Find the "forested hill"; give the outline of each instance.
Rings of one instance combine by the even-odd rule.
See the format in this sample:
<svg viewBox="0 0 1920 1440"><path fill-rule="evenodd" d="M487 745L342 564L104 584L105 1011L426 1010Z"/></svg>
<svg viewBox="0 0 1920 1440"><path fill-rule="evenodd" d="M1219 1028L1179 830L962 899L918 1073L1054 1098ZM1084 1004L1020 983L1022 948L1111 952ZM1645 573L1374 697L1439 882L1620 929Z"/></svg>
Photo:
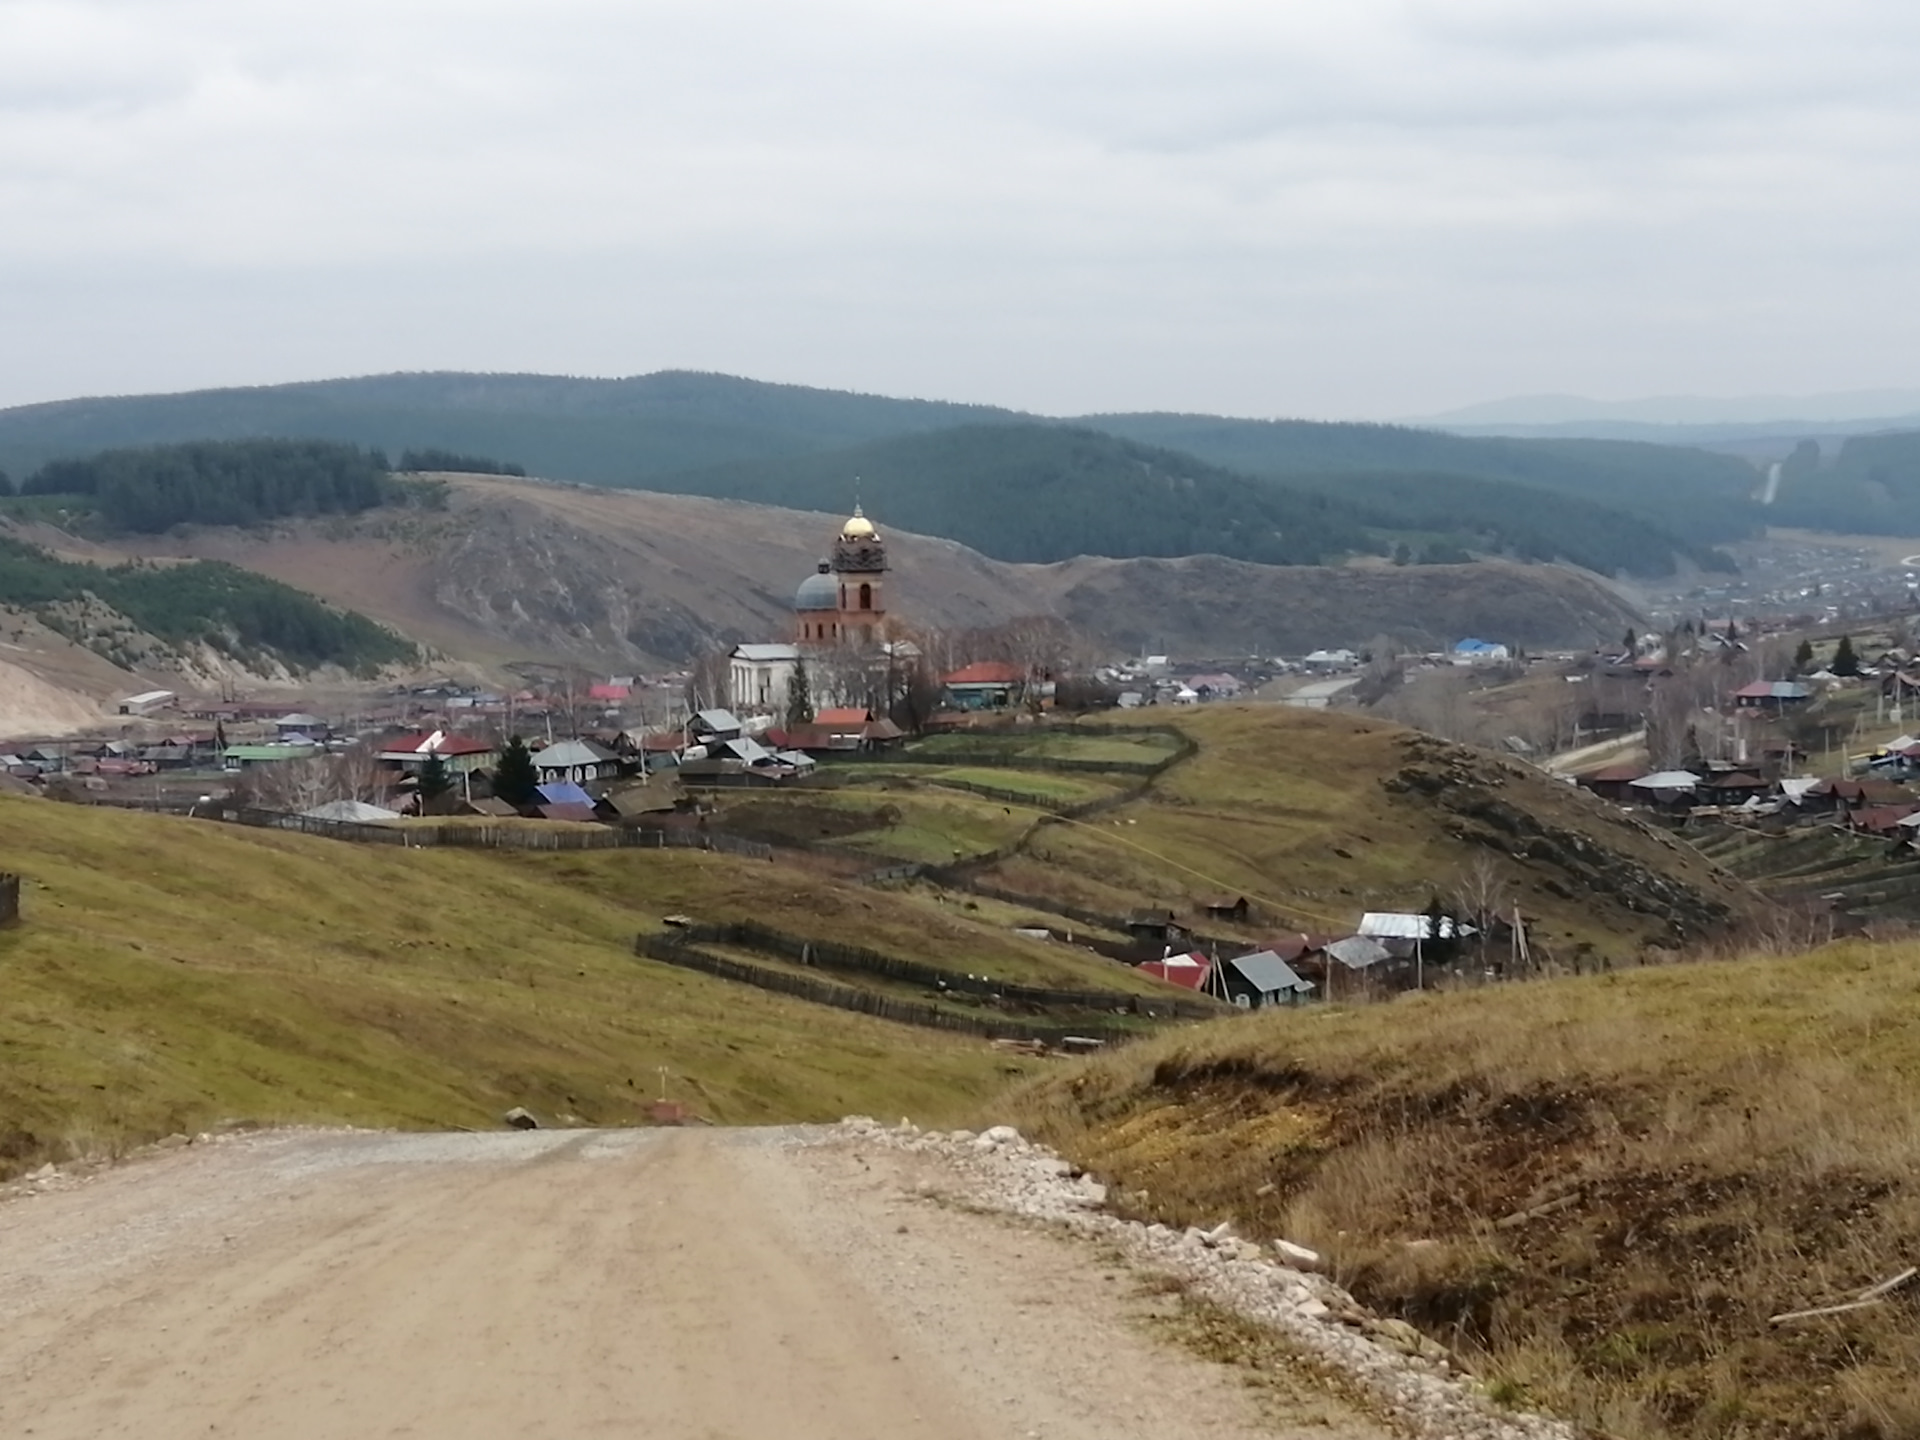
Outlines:
<svg viewBox="0 0 1920 1440"><path fill-rule="evenodd" d="M1804 441L1783 465L1780 485L1770 515L1777 524L1874 534L1913 535L1916 515L1920 515L1920 431L1850 436L1832 458L1823 458L1819 445Z"/></svg>
<svg viewBox="0 0 1920 1440"><path fill-rule="evenodd" d="M1588 502L1634 513L1689 541L1708 546L1758 533L1764 518L1752 497L1761 477L1753 466L1735 457L1687 447L1604 440L1473 438L1391 425L1242 420L1177 414L1091 416L1084 423L1146 443L1177 449L1242 473L1285 479L1363 472L1404 475L1446 475L1511 482L1579 497Z"/></svg>
<svg viewBox="0 0 1920 1440"><path fill-rule="evenodd" d="M1713 567L1727 562L1634 516L1543 488L1443 474L1343 471L1265 481L1211 466L1185 453L1138 444L1092 430L1018 423L959 427L841 450L685 472L653 482L661 490L836 512L852 504L855 476L869 506L894 526L960 541L1000 560L1048 562L1083 554L1130 557L1211 554L1263 563L1321 563L1356 553L1399 554L1403 560L1463 560L1476 553L1539 561L1566 560L1601 573L1670 574L1681 555Z"/></svg>
<svg viewBox="0 0 1920 1440"><path fill-rule="evenodd" d="M1121 557L1215 554L1267 564L1315 564L1378 548L1360 513L1334 496L1284 488L1217 469L1193 458L1086 430L1017 423L963 426L885 440L850 449L684 472L657 483L667 491L842 513L854 503L855 476L867 504L891 526L958 541L998 560L1045 563L1086 555Z"/></svg>
<svg viewBox="0 0 1920 1440"><path fill-rule="evenodd" d="M1296 517L1280 548L1294 555L1321 547L1367 510L1367 529L1403 529L1414 553L1554 554L1605 571L1663 574L1680 555L1715 563L1711 546L1757 531L1763 516L1750 498L1760 475L1742 460L1681 447L1619 442L1474 438L1386 425L1244 420L1173 414L1108 415L1062 420L978 406L862 395L685 371L610 380L530 375L408 374L157 396L78 400L0 410L0 470L28 477L50 462L115 447L272 437L324 439L389 455L432 452L487 456L545 478L656 489L702 487L697 493L722 493L722 476L743 493L800 501L806 476L865 462L867 448L948 431L959 437L930 444L947 473L975 474L962 451L1013 425L1093 431L1155 449L1159 468L1225 486L1229 473L1352 501L1344 510L1293 498L1254 497L1245 523L1258 532L1274 518ZM1158 554L1172 533L1211 526L1208 498L1189 515L1150 510L1136 534L1121 516L1097 517L1075 530L1063 519L1040 551L1073 532L1117 554ZM945 506L954 538L971 538L979 521L965 496ZM1378 506L1405 500L1417 485L1418 511L1381 517ZM1001 436L986 447L1002 457L1022 448ZM1131 492L1124 489L1091 496L1102 507ZM1546 496L1570 497L1584 504L1557 508ZM1085 439L1064 442L1085 459ZM1149 512L1162 529L1146 534ZM799 489L779 493L780 476Z"/></svg>
<svg viewBox="0 0 1920 1440"><path fill-rule="evenodd" d="M448 372L398 374L161 395L90 398L0 409L0 469L20 477L55 459L118 447L199 440L297 436L327 439L386 451L434 450L502 457L547 478L629 486L670 471L805 450L837 448L887 436L1013 416L1013 412L982 406L873 396L700 373L670 371L619 379Z"/></svg>
<svg viewBox="0 0 1920 1440"><path fill-rule="evenodd" d="M156 659L144 637L151 637L178 655L203 644L257 670L274 662L296 673L331 664L368 676L384 666L418 659L416 646L358 613L333 609L304 592L231 565L205 561L169 565L135 564L106 567L64 560L0 532L0 606L32 613L50 626L123 666ZM104 621L93 608L101 604L119 618Z"/></svg>
<svg viewBox="0 0 1920 1440"><path fill-rule="evenodd" d="M247 525L284 516L352 513L434 493L390 475L385 455L342 444L308 440L206 441L111 450L87 457L49 461L20 484L21 495L62 501L70 516L84 516L111 531L157 534L177 524Z"/></svg>

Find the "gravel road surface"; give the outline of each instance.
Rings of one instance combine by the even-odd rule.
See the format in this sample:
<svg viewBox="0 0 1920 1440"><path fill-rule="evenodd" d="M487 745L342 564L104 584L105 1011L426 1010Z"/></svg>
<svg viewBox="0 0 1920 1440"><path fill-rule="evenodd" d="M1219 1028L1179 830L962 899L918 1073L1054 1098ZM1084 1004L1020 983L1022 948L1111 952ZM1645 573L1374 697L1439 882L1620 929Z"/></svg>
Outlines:
<svg viewBox="0 0 1920 1440"><path fill-rule="evenodd" d="M1323 1440L1382 1440L1386 1433L1301 1377L1271 1377L1261 1386L1157 1337L1151 1320L1174 1303L1093 1245L937 1202L940 1159L830 1143L797 1144L789 1131L652 1130L443 1136L279 1131L182 1148L0 1204L0 1432L44 1440L234 1436L298 1440L657 1437L661 1440L1020 1440L1233 1440L1310 1435Z"/></svg>

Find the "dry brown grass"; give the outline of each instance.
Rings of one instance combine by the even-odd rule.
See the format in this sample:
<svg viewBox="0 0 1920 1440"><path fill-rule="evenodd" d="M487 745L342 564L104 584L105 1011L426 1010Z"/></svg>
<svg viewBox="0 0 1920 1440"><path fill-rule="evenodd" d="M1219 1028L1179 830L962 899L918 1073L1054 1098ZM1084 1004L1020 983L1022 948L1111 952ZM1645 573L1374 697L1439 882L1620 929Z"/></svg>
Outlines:
<svg viewBox="0 0 1920 1440"><path fill-rule="evenodd" d="M1469 1352L1495 1388L1619 1436L1909 1437L1920 1434L1920 1292L1840 1318L1774 1328L1771 1314L1849 1296L1920 1259L1920 948L1849 943L1804 956L1681 966L1412 999L1367 1009L1277 1013L1182 1033L1101 1058L1021 1094L1017 1119L1117 1182L1129 1205L1169 1220L1212 1223L1228 1215L1255 1231L1324 1247L1360 1297Z"/></svg>
<svg viewBox="0 0 1920 1440"><path fill-rule="evenodd" d="M1312 712L1271 705L1222 705L1168 710L1163 717L1197 741L1199 753L1161 774L1134 801L1076 823L1047 822L1033 831L1020 855L988 868L986 878L1020 892L1114 913L1157 902L1188 913L1209 895L1246 894L1264 914L1264 926L1242 927L1251 939L1283 928L1340 933L1366 910L1420 910L1436 895L1450 898L1483 859L1492 865L1502 908L1517 902L1529 918L1536 952L1568 966L1587 954L1629 962L1646 950L1752 922L1766 907L1756 893L1683 843L1624 819L1618 810L1520 763L1434 741L1387 723L1338 712Z"/></svg>

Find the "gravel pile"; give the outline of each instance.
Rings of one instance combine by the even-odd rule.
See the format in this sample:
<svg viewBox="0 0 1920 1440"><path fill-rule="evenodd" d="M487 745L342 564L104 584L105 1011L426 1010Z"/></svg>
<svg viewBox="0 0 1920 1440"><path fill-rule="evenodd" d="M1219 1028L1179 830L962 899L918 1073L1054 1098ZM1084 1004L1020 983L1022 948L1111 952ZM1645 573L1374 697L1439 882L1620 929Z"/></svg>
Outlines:
<svg viewBox="0 0 1920 1440"><path fill-rule="evenodd" d="M955 1177L948 1198L1025 1219L1054 1223L1118 1246L1138 1265L1181 1279L1194 1294L1276 1331L1303 1358L1329 1372L1368 1400L1383 1417L1423 1440L1575 1440L1575 1429L1559 1421L1501 1410L1452 1365L1445 1351L1404 1322L1370 1315L1347 1292L1316 1270L1318 1256L1280 1240L1267 1247L1234 1235L1226 1223L1210 1231L1124 1221L1104 1212L1106 1188L1046 1148L1028 1142L1011 1127L949 1132L923 1131L903 1121L897 1128L858 1116L792 1141L882 1146L940 1158Z"/></svg>

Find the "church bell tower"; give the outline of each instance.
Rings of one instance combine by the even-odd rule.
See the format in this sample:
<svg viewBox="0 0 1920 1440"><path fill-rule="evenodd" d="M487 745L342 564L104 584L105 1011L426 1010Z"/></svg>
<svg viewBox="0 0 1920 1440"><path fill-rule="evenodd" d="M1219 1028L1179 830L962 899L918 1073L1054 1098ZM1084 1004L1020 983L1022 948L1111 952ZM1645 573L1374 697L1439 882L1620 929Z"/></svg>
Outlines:
<svg viewBox="0 0 1920 1440"><path fill-rule="evenodd" d="M843 643L872 644L881 639L886 613L883 584L888 565L884 541L858 505L833 544L831 568L837 584L837 636Z"/></svg>

